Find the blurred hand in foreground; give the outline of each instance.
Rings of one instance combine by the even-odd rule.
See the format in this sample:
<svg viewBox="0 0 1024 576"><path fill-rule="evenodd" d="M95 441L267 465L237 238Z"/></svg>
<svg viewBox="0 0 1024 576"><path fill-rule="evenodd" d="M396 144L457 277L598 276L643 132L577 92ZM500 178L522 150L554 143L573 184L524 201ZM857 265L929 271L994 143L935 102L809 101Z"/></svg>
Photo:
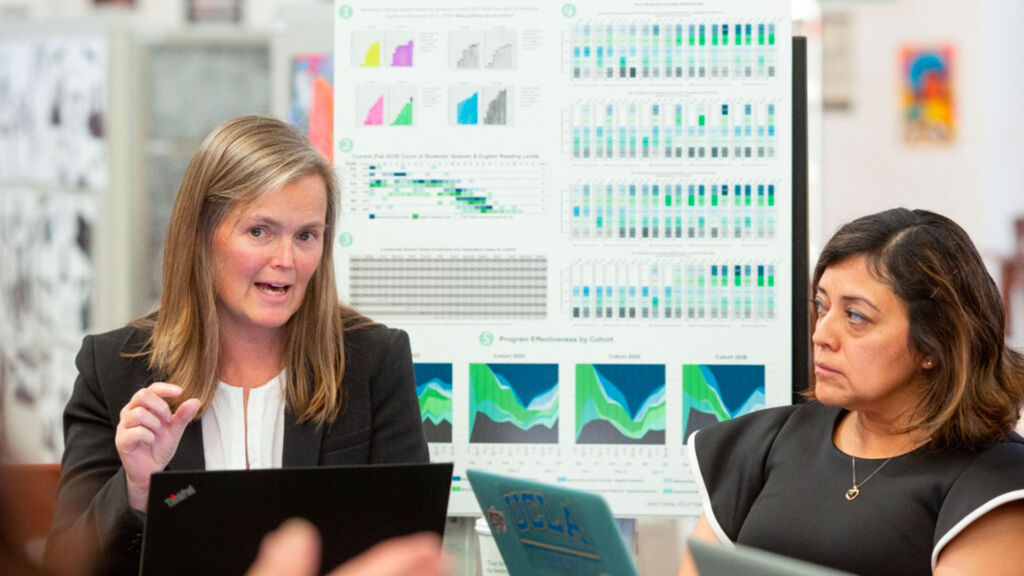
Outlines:
<svg viewBox="0 0 1024 576"><path fill-rule="evenodd" d="M442 551L440 538L430 533L421 533L392 539L382 542L333 570L328 576L442 576L449 573L451 561ZM264 537L259 554L246 576L315 576L318 572L321 549L320 537L315 527L307 521L300 519L289 519L276 530Z"/></svg>

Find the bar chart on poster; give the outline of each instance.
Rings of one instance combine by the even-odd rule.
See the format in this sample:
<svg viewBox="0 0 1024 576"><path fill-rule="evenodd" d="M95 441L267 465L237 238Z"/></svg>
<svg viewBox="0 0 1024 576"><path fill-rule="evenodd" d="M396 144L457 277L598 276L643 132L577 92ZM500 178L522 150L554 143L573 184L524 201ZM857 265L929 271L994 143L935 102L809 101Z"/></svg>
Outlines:
<svg viewBox="0 0 1024 576"><path fill-rule="evenodd" d="M569 2L515 1L335 0L335 161L343 195L334 253L340 297L368 316L410 333L422 420L432 459L455 462L450 515L480 514L464 471L476 467L601 492L617 515L697 515L701 504L687 464L685 440L697 429L759 409L792 401L793 138L792 51L788 0L592 1Z"/></svg>

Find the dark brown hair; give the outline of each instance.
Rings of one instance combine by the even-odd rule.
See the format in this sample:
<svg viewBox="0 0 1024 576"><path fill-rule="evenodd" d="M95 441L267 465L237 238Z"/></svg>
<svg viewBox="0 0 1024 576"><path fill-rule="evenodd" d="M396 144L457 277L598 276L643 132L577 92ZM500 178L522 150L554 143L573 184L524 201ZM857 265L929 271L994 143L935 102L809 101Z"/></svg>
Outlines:
<svg viewBox="0 0 1024 576"><path fill-rule="evenodd" d="M841 227L821 252L814 271L813 284L815 290L826 268L856 256L865 255L869 270L902 300L908 312L911 348L932 361L933 367L922 371L922 391L909 427L927 432L935 449L950 447L982 448L1004 439L1015 427L1024 398L1024 356L1005 345L1006 318L1002 298L973 243L963 229L950 219L930 211L898 208L859 218Z"/></svg>

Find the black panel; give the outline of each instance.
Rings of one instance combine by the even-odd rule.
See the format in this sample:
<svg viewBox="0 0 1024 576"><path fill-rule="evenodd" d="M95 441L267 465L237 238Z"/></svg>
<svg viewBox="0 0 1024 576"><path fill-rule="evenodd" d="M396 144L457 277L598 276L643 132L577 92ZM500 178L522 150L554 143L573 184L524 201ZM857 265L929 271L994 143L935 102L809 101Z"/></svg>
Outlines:
<svg viewBox="0 0 1024 576"><path fill-rule="evenodd" d="M792 323L793 345L792 351L793 383L792 395L794 404L802 401L801 392L808 388L810 373L809 303L808 207L808 155L807 102L807 46L805 37L794 37L792 49L793 64L792 87L792 143L793 147L792 164L793 199L792 204Z"/></svg>

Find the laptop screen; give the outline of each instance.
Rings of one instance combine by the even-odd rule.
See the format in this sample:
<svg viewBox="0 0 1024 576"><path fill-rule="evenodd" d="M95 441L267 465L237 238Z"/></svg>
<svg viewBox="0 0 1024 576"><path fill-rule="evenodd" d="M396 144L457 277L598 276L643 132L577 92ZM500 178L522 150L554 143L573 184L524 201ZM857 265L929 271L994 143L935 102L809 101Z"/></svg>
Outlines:
<svg viewBox="0 0 1024 576"><path fill-rule="evenodd" d="M291 517L302 517L318 527L322 541L321 574L388 538L429 530L443 536L452 472L452 463L429 464L376 465L231 471L182 471L158 473L152 476L144 536L141 574L145 576L192 574L243 574L256 557L263 536Z"/></svg>
<svg viewBox="0 0 1024 576"><path fill-rule="evenodd" d="M739 574L750 576L852 576L846 573L776 554L744 546L727 547L691 538L688 541L688 547L701 576L733 576Z"/></svg>

